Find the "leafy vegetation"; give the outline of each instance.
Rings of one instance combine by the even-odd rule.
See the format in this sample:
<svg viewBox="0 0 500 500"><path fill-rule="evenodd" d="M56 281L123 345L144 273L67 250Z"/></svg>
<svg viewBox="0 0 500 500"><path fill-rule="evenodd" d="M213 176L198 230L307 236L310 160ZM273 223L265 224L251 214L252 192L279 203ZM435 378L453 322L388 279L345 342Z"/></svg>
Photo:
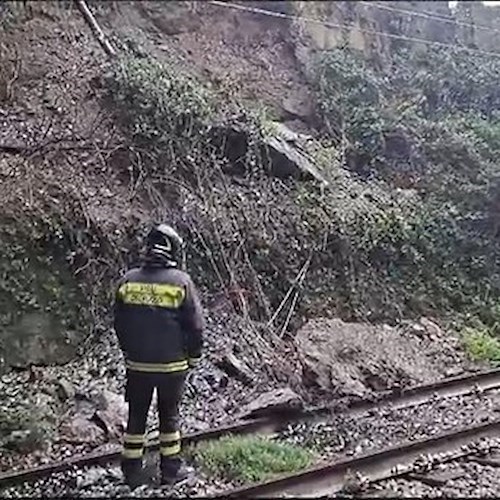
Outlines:
<svg viewBox="0 0 500 500"><path fill-rule="evenodd" d="M5 365L26 366L30 360L34 363L41 361L56 362L68 360L76 349L76 344L89 329L86 325L90 324L88 312L74 306L82 303L84 295L69 266L66 251L68 242L61 227L54 218L48 223L31 213L31 219L24 222L21 229L16 220L3 214L0 235L1 248L0 254L0 327L3 333L0 339L0 373ZM40 335L44 335L44 342L39 342Z"/></svg>
<svg viewBox="0 0 500 500"><path fill-rule="evenodd" d="M332 181L330 190L290 180L277 182L268 177L264 160L256 144L260 136L270 133L269 125L241 109L237 124L215 94L178 69L144 58L122 60L114 69L107 83L126 129L141 157L142 177L163 188L162 197L181 203L185 215L177 222L192 238L190 261L195 268L205 270L201 281L209 288L238 285L251 291L249 308L258 317L269 317L269 312L278 305L310 254L312 259L297 315L338 314L347 318L394 319L419 314L463 314L487 318L500 291L500 276L496 264L500 255L496 215L500 209L500 188L496 158L500 140L496 79L500 63L489 59L471 60L469 54L440 52L395 54L392 65L381 69L345 49L328 52L317 65L317 111L323 122L322 143L313 141L314 154ZM239 184L228 182L226 165L238 161L243 167L237 171L247 180ZM172 191L165 187L174 182L192 192ZM227 144L238 144L229 155ZM214 142L214 130L220 140Z"/></svg>
<svg viewBox="0 0 500 500"><path fill-rule="evenodd" d="M261 481L279 474L296 472L307 467L312 463L313 457L312 453L300 447L284 443L281 443L257 436L228 436L216 441L212 441L200 444L192 452L193 458L210 474L223 478L244 483Z"/></svg>
<svg viewBox="0 0 500 500"><path fill-rule="evenodd" d="M483 325L481 328L473 328L469 327L464 329L462 333L463 337L464 346L469 355L475 360L480 361L487 361L496 366L500 366L500 341L497 336L493 336L492 331Z"/></svg>
<svg viewBox="0 0 500 500"><path fill-rule="evenodd" d="M385 206L364 216L351 226L350 240L358 250L355 260L368 261L386 278L385 285L404 291L406 312L432 308L442 313L453 310L482 316L495 305L500 283L497 263L500 250L496 223L499 169L497 163L499 140L498 112L500 108L500 96L496 82L500 73L500 61L487 56L476 57L462 52L433 51L394 54L392 64L381 69L373 67L354 53L340 49L327 54L317 65L318 112L322 117L326 133L333 137L344 154L345 164L357 174L387 183L389 189L404 189L415 194L413 203L404 207Z"/></svg>
<svg viewBox="0 0 500 500"><path fill-rule="evenodd" d="M153 141L158 144L167 145L173 140L182 141L199 132L209 124L208 120L214 113L214 104L209 92L192 78L152 59L132 58L124 58L116 69L112 81L113 98L118 105L122 105L124 110L129 109L128 120L129 129L139 141Z"/></svg>

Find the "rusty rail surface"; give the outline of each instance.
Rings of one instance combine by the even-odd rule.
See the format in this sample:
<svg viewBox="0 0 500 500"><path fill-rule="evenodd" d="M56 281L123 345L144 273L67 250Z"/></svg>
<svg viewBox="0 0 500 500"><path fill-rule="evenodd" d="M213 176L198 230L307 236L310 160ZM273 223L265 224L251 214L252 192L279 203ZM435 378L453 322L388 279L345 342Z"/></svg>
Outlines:
<svg viewBox="0 0 500 500"><path fill-rule="evenodd" d="M474 374L450 378L429 384L414 386L406 389L387 391L372 400L356 400L350 403L346 410L349 414L388 407L399 408L421 404L435 397L441 398L500 388L500 368ZM205 432L190 433L183 437L184 445L211 439L215 439L228 434L271 434L277 432L290 423L300 421L308 421L320 419L335 409L330 406L302 411L296 410L277 413L254 419L241 421ZM19 471L0 473L0 488L17 483L39 479L57 472L62 472L71 468L107 464L119 459L119 452L95 452L48 464L43 465L33 468ZM149 450L154 450L158 448L158 441L149 441L145 447Z"/></svg>
<svg viewBox="0 0 500 500"><path fill-rule="evenodd" d="M424 439L399 446L391 447L372 454L367 454L360 457L333 462L325 465L306 470L300 473L286 476L260 483L223 492L214 496L216 498L256 498L265 497L269 498L286 497L317 498L341 493L349 480L359 474L369 483L377 482L386 479L403 476L413 471L415 461L423 455L435 455L435 464L448 462L475 453L465 446L480 439L500 437L500 419L488 424L463 429L450 433L444 433L436 437Z"/></svg>

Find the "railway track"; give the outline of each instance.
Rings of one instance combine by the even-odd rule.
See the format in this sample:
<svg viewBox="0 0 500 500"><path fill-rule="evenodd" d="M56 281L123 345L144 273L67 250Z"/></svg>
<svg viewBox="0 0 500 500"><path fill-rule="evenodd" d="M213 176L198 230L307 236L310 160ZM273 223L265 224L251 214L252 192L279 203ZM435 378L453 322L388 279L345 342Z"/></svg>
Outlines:
<svg viewBox="0 0 500 500"><path fill-rule="evenodd" d="M446 379L435 383L416 386L401 390L388 391L369 401L353 401L344 411L348 413L354 413L391 407L396 409L423 404L432 400L500 389L500 370L490 370L490 371ZM274 434L291 422L319 420L336 409L329 407L325 407L304 411L281 412L250 420L244 420L206 432L188 434L183 439L184 445L217 438L229 434ZM120 457L118 452L92 453L66 460L25 470L4 473L0 474L0 489L19 483L29 482L77 467L81 468L113 463ZM473 439L483 432L489 435L498 432L498 424L494 423L481 430L476 429L468 433L467 429L459 431L460 439ZM330 470L339 471L347 470L346 467L352 467L371 462L368 456L362 461L345 460L343 465L336 464L323 467L321 475ZM395 460L407 460L395 451L385 451ZM305 476L300 476L306 483L319 472L308 471ZM146 445L149 450L158 448L158 442L153 440ZM253 495L252 490L250 486L247 492L243 488L238 494L245 496ZM425 450L425 446L432 446L430 442L412 450ZM277 480L294 482L292 478ZM260 485L264 488L272 488L269 486Z"/></svg>
<svg viewBox="0 0 500 500"><path fill-rule="evenodd" d="M432 464L444 463L477 454L477 450L473 445L485 439L500 439L500 420L488 424L464 429L450 433L444 433L439 436L385 449L380 451L351 459L336 461L295 474L224 492L221 497L228 498L261 498L291 497L298 498L333 496L353 487L358 488L364 483L365 487L377 482L391 478L406 476L424 481L427 477L424 473L420 477L414 473L419 467L419 462L425 455L433 457ZM492 463L493 459L478 458Z"/></svg>

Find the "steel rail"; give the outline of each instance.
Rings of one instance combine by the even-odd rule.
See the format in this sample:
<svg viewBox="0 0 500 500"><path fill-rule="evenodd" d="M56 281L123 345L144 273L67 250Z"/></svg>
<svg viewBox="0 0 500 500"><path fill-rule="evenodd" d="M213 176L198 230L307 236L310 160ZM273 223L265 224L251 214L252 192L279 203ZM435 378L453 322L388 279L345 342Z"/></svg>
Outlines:
<svg viewBox="0 0 500 500"><path fill-rule="evenodd" d="M438 436L384 449L378 452L351 459L347 459L312 468L296 474L281 477L264 482L223 492L212 497L215 498L258 498L265 497L269 498L286 497L315 498L334 495L342 492L349 478L359 474L370 483L397 477L403 476L413 471L415 461L424 454L437 456L434 463L443 463L473 454L466 446L480 439L500 437L500 419L488 424L463 429L450 433L444 433Z"/></svg>
<svg viewBox="0 0 500 500"><path fill-rule="evenodd" d="M9 472L0 474L0 488L17 483L36 480L54 473L62 472L70 469L74 467L83 467L91 465L101 465L110 463L119 459L121 454L113 451L104 453L96 452L87 454L45 465L20 471ZM216 439L228 434L241 434L239 435L260 433L271 434L279 430L284 425L279 419L261 418L220 427L206 432L198 432L187 434L181 439L184 446L211 439ZM157 440L146 443L146 450L149 451L157 450L160 446Z"/></svg>
<svg viewBox="0 0 500 500"><path fill-rule="evenodd" d="M351 402L348 406L349 413L356 413L368 410L376 406L379 410L388 407L394 409L398 409L410 406L415 406L429 401L432 397L439 398L451 397L468 394L476 392L485 392L500 388L500 369L492 369L472 374L452 377L428 384L418 385L407 388L396 389L382 392L371 401L363 400L356 400Z"/></svg>
<svg viewBox="0 0 500 500"><path fill-rule="evenodd" d="M467 394L477 391L486 391L500 388L500 368L483 372L450 378L429 384L414 386L407 389L385 391L372 400L355 400L349 403L346 410L347 414L355 414L374 409L382 409L388 407L399 408L421 404L429 401L434 397L441 398ZM291 410L278 412L250 420L244 420L208 431L188 434L183 437L183 446L206 440L215 439L227 434L272 434L279 431L286 425L294 422L319 420L336 409L330 406L305 410ZM25 470L0 473L0 488L17 483L39 479L53 473L62 472L72 468L106 464L119 460L120 452L111 452L93 452L86 454ZM146 450L155 450L160 445L154 439L146 444Z"/></svg>

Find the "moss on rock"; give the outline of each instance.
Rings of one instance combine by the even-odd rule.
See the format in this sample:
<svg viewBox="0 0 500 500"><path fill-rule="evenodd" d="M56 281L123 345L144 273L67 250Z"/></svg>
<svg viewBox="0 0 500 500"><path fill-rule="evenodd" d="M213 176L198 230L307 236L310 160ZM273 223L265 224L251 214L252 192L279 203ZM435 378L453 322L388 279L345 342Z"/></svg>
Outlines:
<svg viewBox="0 0 500 500"><path fill-rule="evenodd" d="M0 237L0 369L10 366L25 367L31 364L65 363L74 355L75 350L85 331L81 310L82 294L78 284L65 260L62 241L59 245L42 230L36 232L36 223L26 223L3 221Z"/></svg>

